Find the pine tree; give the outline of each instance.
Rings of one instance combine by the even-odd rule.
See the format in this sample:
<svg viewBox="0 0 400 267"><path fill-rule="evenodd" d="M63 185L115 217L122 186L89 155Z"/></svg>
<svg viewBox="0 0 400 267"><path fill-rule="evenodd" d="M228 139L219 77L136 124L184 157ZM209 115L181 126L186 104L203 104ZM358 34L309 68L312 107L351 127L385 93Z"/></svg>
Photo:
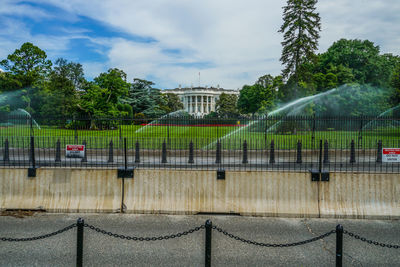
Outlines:
<svg viewBox="0 0 400 267"><path fill-rule="evenodd" d="M303 63L310 60L314 54L314 51L317 50L319 36L319 31L321 30L321 26L319 13L315 13L317 0L287 0L287 6L283 7L283 20L284 22L279 31L279 32L284 34L284 41L281 43L283 47L282 54L280 60L284 66L282 73L283 77L287 78L294 74L296 83L298 82L298 74L299 66Z"/></svg>

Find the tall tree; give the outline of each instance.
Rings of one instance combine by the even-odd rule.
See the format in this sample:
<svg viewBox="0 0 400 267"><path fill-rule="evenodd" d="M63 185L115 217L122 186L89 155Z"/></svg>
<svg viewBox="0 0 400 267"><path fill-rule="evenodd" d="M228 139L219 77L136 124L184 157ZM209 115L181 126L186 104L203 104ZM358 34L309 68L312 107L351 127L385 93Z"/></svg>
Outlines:
<svg viewBox="0 0 400 267"><path fill-rule="evenodd" d="M243 113L251 113L253 114L260 111L265 112L273 106L274 95L272 91L272 87L265 87L259 84L255 84L250 86L248 85L243 86L238 99L237 106L239 110Z"/></svg>
<svg viewBox="0 0 400 267"><path fill-rule="evenodd" d="M29 87L33 85L38 80L46 75L50 70L52 64L50 60L47 60L47 56L45 52L38 47L32 44L33 43L25 42L20 48L15 50L13 54L8 55L7 59L0 61L0 65L5 67L4 68L8 71L15 76L21 83L23 87Z"/></svg>
<svg viewBox="0 0 400 267"><path fill-rule="evenodd" d="M280 29L279 32L284 34L284 41L281 43L283 47L282 54L280 60L284 66L282 73L283 77L287 78L293 75L296 83L298 82L298 76L299 66L313 57L318 45L319 33L321 26L319 13L315 13L317 0L288 0L286 5L283 9L283 24Z"/></svg>
<svg viewBox="0 0 400 267"><path fill-rule="evenodd" d="M228 94L222 93L219 97L219 98L216 102L216 112L219 117L229 117L238 115L237 105L238 97L235 95Z"/></svg>

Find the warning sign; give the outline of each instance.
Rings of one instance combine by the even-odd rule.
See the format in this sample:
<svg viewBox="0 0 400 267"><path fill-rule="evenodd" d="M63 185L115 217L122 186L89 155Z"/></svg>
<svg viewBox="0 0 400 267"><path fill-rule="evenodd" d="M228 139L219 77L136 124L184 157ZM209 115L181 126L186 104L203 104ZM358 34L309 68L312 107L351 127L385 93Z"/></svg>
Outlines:
<svg viewBox="0 0 400 267"><path fill-rule="evenodd" d="M383 148L382 153L382 161L385 162L400 162L400 148Z"/></svg>
<svg viewBox="0 0 400 267"><path fill-rule="evenodd" d="M85 146L83 145L66 145L66 157L69 158L84 158L85 148Z"/></svg>

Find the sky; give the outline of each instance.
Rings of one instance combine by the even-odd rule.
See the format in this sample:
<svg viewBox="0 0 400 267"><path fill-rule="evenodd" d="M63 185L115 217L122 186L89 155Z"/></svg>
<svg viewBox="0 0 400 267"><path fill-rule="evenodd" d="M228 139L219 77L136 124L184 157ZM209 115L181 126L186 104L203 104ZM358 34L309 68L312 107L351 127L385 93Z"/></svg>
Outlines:
<svg viewBox="0 0 400 267"><path fill-rule="evenodd" d="M129 82L137 78L152 80L157 88L175 88L179 86L218 86L230 89L237 89L246 84L252 84L261 76L266 74L279 75L282 68L280 61L282 36L278 31L282 22L282 8L287 2L282 0L204 0L200 1L178 0L40 0L31 1L0 0L0 59L4 59L25 42L31 42L45 51L50 59L54 60L61 57L83 65L86 78L90 80L111 68L119 68L127 73ZM322 28L318 52L324 52L334 42L341 38L354 39L367 39L380 46L382 53L400 54L400 0L318 0L317 9L321 17Z"/></svg>

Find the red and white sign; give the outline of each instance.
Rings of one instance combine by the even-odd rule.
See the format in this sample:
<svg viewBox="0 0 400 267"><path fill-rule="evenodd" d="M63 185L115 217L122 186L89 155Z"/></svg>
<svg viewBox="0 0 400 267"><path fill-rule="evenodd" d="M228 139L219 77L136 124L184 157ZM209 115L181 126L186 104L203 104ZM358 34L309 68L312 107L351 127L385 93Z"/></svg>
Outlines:
<svg viewBox="0 0 400 267"><path fill-rule="evenodd" d="M85 148L85 146L83 145L66 145L66 157L69 158L84 158Z"/></svg>
<svg viewBox="0 0 400 267"><path fill-rule="evenodd" d="M382 161L385 162L400 162L400 148L383 148L382 151Z"/></svg>

